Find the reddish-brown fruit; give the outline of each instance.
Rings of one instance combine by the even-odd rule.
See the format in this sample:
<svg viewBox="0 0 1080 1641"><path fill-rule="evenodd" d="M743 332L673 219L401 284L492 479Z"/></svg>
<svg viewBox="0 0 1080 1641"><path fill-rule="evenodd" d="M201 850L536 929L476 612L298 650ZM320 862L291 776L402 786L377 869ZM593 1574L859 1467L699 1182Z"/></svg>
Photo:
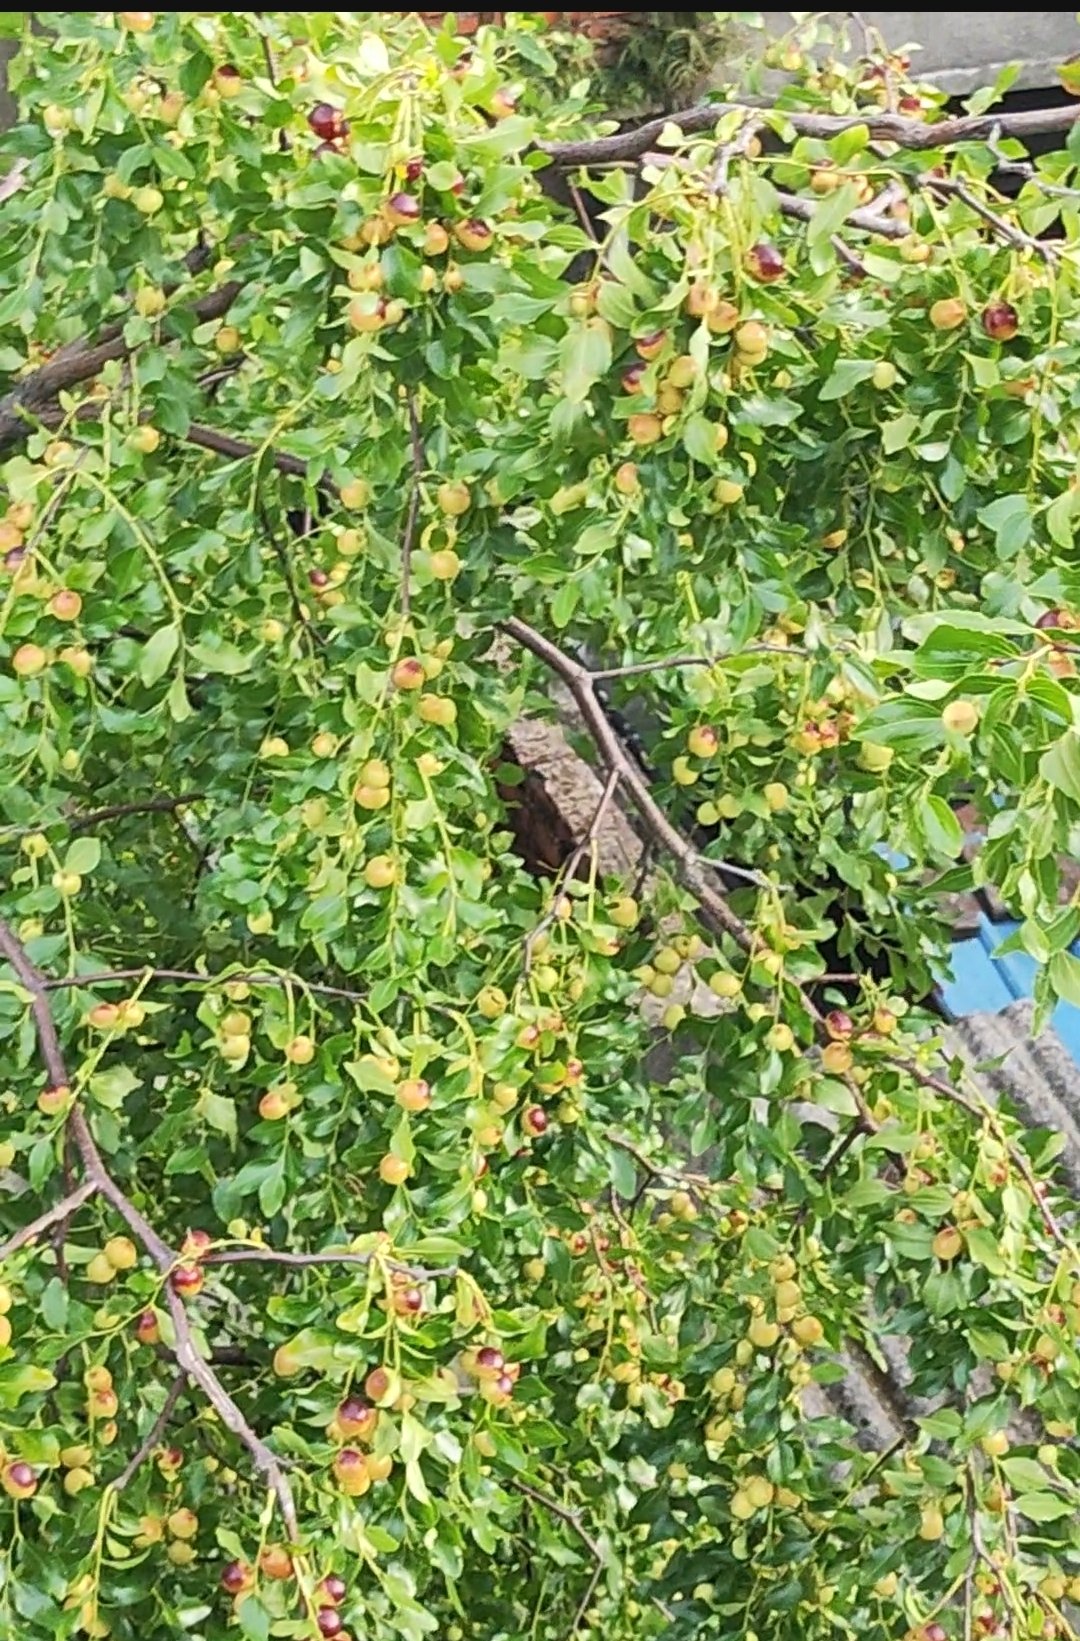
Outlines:
<svg viewBox="0 0 1080 1641"><path fill-rule="evenodd" d="M328 1638L334 1638L340 1636L344 1626L340 1615L334 1605L318 1608L316 1615L316 1625L321 1636Z"/></svg>
<svg viewBox="0 0 1080 1641"><path fill-rule="evenodd" d="M636 339L634 346L641 359L645 361L650 361L656 358L663 349L667 339L667 331L660 329Z"/></svg>
<svg viewBox="0 0 1080 1641"><path fill-rule="evenodd" d="M854 1029L854 1023L850 1015L842 1009L835 1009L828 1012L824 1020L824 1026L829 1036L835 1040L842 1040L852 1036Z"/></svg>
<svg viewBox="0 0 1080 1641"><path fill-rule="evenodd" d="M0 1478L5 1491L15 1499L28 1498L36 1491L37 1481L35 1470L25 1461L14 1461L5 1467Z"/></svg>
<svg viewBox="0 0 1080 1641"><path fill-rule="evenodd" d="M454 229L455 237L464 249L474 252L482 251L488 249L492 242L492 230L488 224L478 219L470 219L456 225Z"/></svg>
<svg viewBox="0 0 1080 1641"><path fill-rule="evenodd" d="M386 203L385 211L386 219L398 227L417 223L421 216L421 208L419 200L415 196L403 191L399 191L390 196Z"/></svg>
<svg viewBox="0 0 1080 1641"><path fill-rule="evenodd" d="M340 111L327 102L320 102L313 107L307 117L309 126L314 134L325 141L331 141L343 134L346 127Z"/></svg>
<svg viewBox="0 0 1080 1641"><path fill-rule="evenodd" d="M1019 316L1017 310L1007 301L997 301L989 304L983 309L981 316L981 324L985 333L990 339L1000 342L1009 341L1017 335L1019 328Z"/></svg>
<svg viewBox="0 0 1080 1641"><path fill-rule="evenodd" d="M415 156L407 161L404 173L406 181L415 182L422 177L424 164L422 156Z"/></svg>
<svg viewBox="0 0 1080 1641"><path fill-rule="evenodd" d="M484 1346L477 1351L475 1359L477 1370L481 1372L502 1373L505 1367L505 1358L502 1351L498 1348L493 1346Z"/></svg>
<svg viewBox="0 0 1080 1641"><path fill-rule="evenodd" d="M179 1265L173 1271L170 1279L174 1292L186 1300L196 1297L203 1287L205 1279L204 1273L199 1265Z"/></svg>
<svg viewBox="0 0 1080 1641"><path fill-rule="evenodd" d="M157 1344L160 1339L160 1331L155 1313L151 1310L146 1310L139 1316L135 1325L135 1335L140 1343L150 1345Z"/></svg>
<svg viewBox="0 0 1080 1641"><path fill-rule="evenodd" d="M421 661L413 657L405 657L397 662L391 673L391 681L398 690L415 690L421 688L426 680L425 670Z"/></svg>
<svg viewBox="0 0 1080 1641"><path fill-rule="evenodd" d="M422 1290L415 1287L407 1287L394 1292L394 1309L398 1314L408 1316L415 1316L423 1310L424 1303Z"/></svg>
<svg viewBox="0 0 1080 1641"><path fill-rule="evenodd" d="M339 1605L345 1598L347 1591L347 1586L344 1580L339 1576L331 1573L325 1576L316 1587L315 1592L316 1599L321 1603L333 1606Z"/></svg>
<svg viewBox="0 0 1080 1641"><path fill-rule="evenodd" d="M291 1554L284 1545L269 1545L260 1552L259 1567L264 1576L274 1580L286 1580L293 1576L294 1570Z"/></svg>
<svg viewBox="0 0 1080 1641"><path fill-rule="evenodd" d="M328 573L320 569L312 569L309 573L308 578L310 585L315 589L321 589L329 585L330 578Z"/></svg>
<svg viewBox="0 0 1080 1641"><path fill-rule="evenodd" d="M336 1417L337 1424L344 1437L364 1440L369 1439L374 1432L378 1421L378 1411L360 1398L350 1396L343 1400L337 1408Z"/></svg>
<svg viewBox="0 0 1080 1641"><path fill-rule="evenodd" d="M535 1136L541 1135L548 1129L549 1121L546 1111L541 1106L532 1106L525 1111L522 1119L523 1125L527 1131Z"/></svg>
<svg viewBox="0 0 1080 1641"><path fill-rule="evenodd" d="M748 272L762 283L770 283L782 278L785 272L784 258L776 248L767 242L759 242L748 250L744 260Z"/></svg>
<svg viewBox="0 0 1080 1641"><path fill-rule="evenodd" d="M211 1247L213 1239L207 1231L200 1229L189 1229L186 1234L180 1252L189 1259L197 1259Z"/></svg>
<svg viewBox="0 0 1080 1641"><path fill-rule="evenodd" d="M255 1580L254 1571L243 1561L233 1561L225 1566L220 1576L221 1587L228 1593L235 1596L243 1593L253 1588Z"/></svg>
<svg viewBox="0 0 1080 1641"><path fill-rule="evenodd" d="M642 361L630 365L622 372L620 380L623 392L628 395L634 395L641 391L643 378L647 367Z"/></svg>

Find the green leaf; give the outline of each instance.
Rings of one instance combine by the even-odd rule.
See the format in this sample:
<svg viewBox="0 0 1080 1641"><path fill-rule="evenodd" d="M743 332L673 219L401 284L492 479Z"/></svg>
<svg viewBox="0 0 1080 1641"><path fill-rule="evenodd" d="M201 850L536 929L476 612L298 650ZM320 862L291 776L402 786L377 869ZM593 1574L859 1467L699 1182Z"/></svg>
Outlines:
<svg viewBox="0 0 1080 1641"><path fill-rule="evenodd" d="M1077 1509L1076 1501L1050 1492L1030 1492L1019 1495L1014 1501L1014 1508L1022 1515L1031 1521L1045 1523L1050 1522L1074 1515Z"/></svg>
<svg viewBox="0 0 1080 1641"><path fill-rule="evenodd" d="M1059 951L1051 956L1048 966L1048 971L1050 983L1056 995L1074 1006L1080 1007L1080 958L1067 951Z"/></svg>
<svg viewBox="0 0 1080 1641"><path fill-rule="evenodd" d="M1049 784L1074 802L1080 804L1080 732L1069 730L1041 756L1039 763L1039 773Z"/></svg>
<svg viewBox="0 0 1080 1641"><path fill-rule="evenodd" d="M939 795L930 795L926 800L921 816L923 829L929 848L952 859L959 854L963 845L963 830L949 803Z"/></svg>
<svg viewBox="0 0 1080 1641"><path fill-rule="evenodd" d="M177 652L180 641L180 628L175 625L168 625L157 630L143 646L138 665L139 678L144 685L150 686L162 678L169 668Z"/></svg>
<svg viewBox="0 0 1080 1641"><path fill-rule="evenodd" d="M563 394L570 404L580 404L586 400L592 387L607 373L611 365L611 348L610 337L606 324L586 321L571 328L565 336L560 354Z"/></svg>
<svg viewBox="0 0 1080 1641"><path fill-rule="evenodd" d="M836 400L846 396L862 383L870 379L875 367L875 360L841 359L836 364L831 373L818 392L818 398L822 401Z"/></svg>
<svg viewBox="0 0 1080 1641"><path fill-rule="evenodd" d="M1055 543L1065 549L1069 549L1073 546L1074 530L1074 519L1080 500L1076 491L1069 488L1048 505L1046 512L1046 524L1049 535Z"/></svg>
<svg viewBox="0 0 1080 1641"><path fill-rule="evenodd" d="M258 1190L259 1205L262 1212L270 1218L280 1210L285 1197L286 1187L284 1164L283 1160L279 1160L262 1180Z"/></svg>
<svg viewBox="0 0 1080 1641"><path fill-rule="evenodd" d="M50 1371L30 1364L9 1363L0 1367L0 1408L13 1409L24 1396L41 1393L51 1389L56 1383L56 1378Z"/></svg>
<svg viewBox="0 0 1080 1641"><path fill-rule="evenodd" d="M979 510L977 517L983 525L994 533L996 550L1003 558L1011 558L1030 541L1032 530L1032 513L1027 497L1021 494L1009 494L1001 497Z"/></svg>
<svg viewBox="0 0 1080 1641"><path fill-rule="evenodd" d="M199 1108L208 1125L224 1135L235 1145L237 1137L237 1119L235 1102L231 1099L207 1089L200 1097Z"/></svg>
<svg viewBox="0 0 1080 1641"><path fill-rule="evenodd" d="M255 1595L247 1595L238 1605L236 1611L241 1631L251 1641L269 1641L271 1615Z"/></svg>
<svg viewBox="0 0 1080 1641"><path fill-rule="evenodd" d="M85 876L91 874L99 865L101 857L101 846L98 839L90 837L80 837L73 842L68 849L64 858L63 870Z"/></svg>
<svg viewBox="0 0 1080 1641"><path fill-rule="evenodd" d="M63 1329L67 1322L69 1307L69 1298L66 1286L59 1277L52 1277L43 1289L39 1302L42 1317L48 1327L57 1331Z"/></svg>
<svg viewBox="0 0 1080 1641"><path fill-rule="evenodd" d="M246 656L234 645L215 635L210 635L191 645L189 652L195 663L207 672L229 676L237 676L247 671L251 663L252 656Z"/></svg>

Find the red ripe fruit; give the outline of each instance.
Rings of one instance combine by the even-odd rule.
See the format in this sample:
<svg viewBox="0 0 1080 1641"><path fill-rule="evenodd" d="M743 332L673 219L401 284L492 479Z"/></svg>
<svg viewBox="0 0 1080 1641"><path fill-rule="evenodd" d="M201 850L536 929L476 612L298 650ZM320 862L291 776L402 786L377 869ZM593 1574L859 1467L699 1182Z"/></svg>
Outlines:
<svg viewBox="0 0 1080 1641"><path fill-rule="evenodd" d="M405 171L405 177L408 182L417 182L421 177L423 173L423 156L415 156L406 162Z"/></svg>
<svg viewBox="0 0 1080 1641"><path fill-rule="evenodd" d="M476 1354L477 1368L485 1372L501 1373L505 1366L505 1359L501 1350L493 1346L480 1347Z"/></svg>
<svg viewBox="0 0 1080 1641"><path fill-rule="evenodd" d="M171 1282L174 1292L184 1299L194 1298L201 1290L205 1280L203 1270L198 1265L179 1265L172 1271Z"/></svg>
<svg viewBox="0 0 1080 1641"><path fill-rule="evenodd" d="M1013 304L1003 301L989 303L982 311L981 322L985 334L994 341L1002 342L1010 340L1017 335L1019 328L1019 316Z"/></svg>
<svg viewBox="0 0 1080 1641"><path fill-rule="evenodd" d="M825 1016L824 1025L829 1037L835 1040L840 1040L850 1037L854 1030L854 1022L846 1011L839 1009L833 1009Z"/></svg>
<svg viewBox="0 0 1080 1641"><path fill-rule="evenodd" d="M204 1230L189 1229L185 1236L181 1251L185 1256L196 1259L210 1248L213 1239L209 1233Z"/></svg>
<svg viewBox="0 0 1080 1641"><path fill-rule="evenodd" d="M309 573L308 579L311 586L317 589L322 589L328 585L330 578L327 572L320 569L312 569Z"/></svg>
<svg viewBox="0 0 1080 1641"><path fill-rule="evenodd" d="M252 1587L254 1581L251 1569L244 1563L240 1561L233 1561L224 1568L220 1576L220 1582L223 1589L230 1594L237 1595Z"/></svg>
<svg viewBox="0 0 1080 1641"><path fill-rule="evenodd" d="M342 134L344 123L340 111L327 102L320 102L313 107L307 117L309 126L314 134L325 141L329 141Z"/></svg>
<svg viewBox="0 0 1080 1641"><path fill-rule="evenodd" d="M318 1600L333 1606L339 1605L344 1599L347 1592L347 1587L344 1580L338 1575L328 1573L316 1587L315 1594Z"/></svg>
<svg viewBox="0 0 1080 1641"><path fill-rule="evenodd" d="M343 1434L347 1437L367 1437L373 1431L378 1420L378 1411L358 1397L348 1397L339 1404L336 1413L336 1420Z"/></svg>
<svg viewBox="0 0 1080 1641"><path fill-rule="evenodd" d="M515 1381L508 1373L502 1373L494 1381L494 1388L500 1395L508 1397L512 1395Z"/></svg>
<svg viewBox="0 0 1080 1641"><path fill-rule="evenodd" d="M156 1316L152 1310L147 1310L140 1314L135 1325L135 1334L140 1343L149 1345L156 1344L161 1338Z"/></svg>
<svg viewBox="0 0 1080 1641"><path fill-rule="evenodd" d="M784 260L780 252L773 246L765 242L759 242L750 248L746 255L745 261L748 272L762 283L771 283L783 277L785 270Z"/></svg>
<svg viewBox="0 0 1080 1641"><path fill-rule="evenodd" d="M546 1112L541 1106L532 1106L525 1112L523 1120L524 1125L529 1132L538 1136L544 1133L548 1129L549 1120Z"/></svg>
<svg viewBox="0 0 1080 1641"><path fill-rule="evenodd" d="M621 384L624 392L628 395L632 395L641 391L641 383L647 367L644 363L634 363L627 367L621 375Z"/></svg>
<svg viewBox="0 0 1080 1641"><path fill-rule="evenodd" d="M321 1636L331 1638L339 1636L343 1629L343 1622L338 1612L334 1606L318 1608L316 1615L316 1624Z"/></svg>
<svg viewBox="0 0 1080 1641"><path fill-rule="evenodd" d="M387 202L386 211L388 218L396 224L403 225L418 222L421 215L420 204L416 197L404 191L399 191L390 196Z"/></svg>
<svg viewBox="0 0 1080 1641"><path fill-rule="evenodd" d="M924 1630L925 1641L947 1641L947 1633L943 1626L938 1623L934 1622L927 1625Z"/></svg>
<svg viewBox="0 0 1080 1641"><path fill-rule="evenodd" d="M412 1286L398 1291L395 1295L395 1309L404 1314L417 1314L423 1307L423 1295L420 1289Z"/></svg>
<svg viewBox="0 0 1080 1641"><path fill-rule="evenodd" d="M7 1466L7 1477L14 1486L23 1489L33 1486L36 1481L36 1476L32 1467L24 1461L16 1461Z"/></svg>

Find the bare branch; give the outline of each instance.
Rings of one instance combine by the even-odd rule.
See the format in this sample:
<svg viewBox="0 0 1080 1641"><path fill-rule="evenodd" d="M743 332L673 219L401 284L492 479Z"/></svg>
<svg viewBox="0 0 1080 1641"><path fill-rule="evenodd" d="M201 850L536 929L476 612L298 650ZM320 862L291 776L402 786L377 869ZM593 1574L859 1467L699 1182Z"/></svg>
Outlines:
<svg viewBox="0 0 1080 1641"><path fill-rule="evenodd" d="M193 971L151 968L144 966L98 971L53 978L41 977L47 991L76 987L87 988L97 985L139 979L173 981L212 987L241 982L256 987L282 988L292 986L320 995L355 1002L366 1002L366 994L325 984L307 981L292 972L274 973L238 971L215 975L208 975Z"/></svg>
<svg viewBox="0 0 1080 1641"><path fill-rule="evenodd" d="M619 771L612 769L584 835L565 862L559 874L548 909L525 938L523 952L524 971L528 975L535 946L543 932L549 928L556 918L562 885L571 880L582 860L593 848L607 811L615 795L620 779Z"/></svg>
<svg viewBox="0 0 1080 1641"><path fill-rule="evenodd" d="M1004 1145L1010 1163L1022 1177L1040 1214L1045 1230L1060 1247L1072 1249L1073 1245L1066 1236L1052 1211L1043 1199L1040 1185L1027 1158L1020 1148L1009 1143L997 1115L986 1102L970 1099L945 1079L923 1069L915 1060L897 1057L890 1062L914 1081L962 1109L973 1117L991 1124L999 1141Z"/></svg>
<svg viewBox="0 0 1080 1641"><path fill-rule="evenodd" d="M0 1248L0 1264L4 1263L16 1251L66 1219L97 1194L98 1188L94 1182L86 1181L73 1190L51 1208L42 1213L33 1221L12 1235Z"/></svg>
<svg viewBox="0 0 1080 1641"><path fill-rule="evenodd" d="M1080 115L1076 106L1044 108L1003 115L962 116L932 123L903 117L875 107L840 116L756 107L744 104L714 103L668 114L608 137L539 144L537 149L560 167L591 166L635 160L654 147L666 128L675 124L687 137L710 132L727 115L737 111L799 135L828 140L857 127L868 126L870 141L892 142L907 150L926 151L998 137L1024 138L1070 130Z"/></svg>
<svg viewBox="0 0 1080 1641"><path fill-rule="evenodd" d="M846 224L876 236L893 239L906 238L911 232L909 223L882 214L870 206L854 208L845 219ZM818 202L783 192L777 193L781 214L793 219L808 222L812 220L817 209ZM832 241L836 245L836 235Z"/></svg>
<svg viewBox="0 0 1080 1641"><path fill-rule="evenodd" d="M116 1480L111 1485L113 1491L118 1493L123 1491L160 1441L167 1427L177 1403L186 1386L186 1376L180 1372L171 1385L162 1408L153 1423L146 1437Z"/></svg>
<svg viewBox="0 0 1080 1641"><path fill-rule="evenodd" d="M46 415L62 393L97 376L108 362L128 357L132 350L125 338L123 324L109 326L97 339L84 338L65 345L45 364L26 377L0 401L0 451L21 440L37 419ZM231 281L194 302L187 311L196 324L223 316L243 288L242 281Z"/></svg>
<svg viewBox="0 0 1080 1641"><path fill-rule="evenodd" d="M274 1264L294 1268L346 1265L368 1265L382 1256L372 1252L367 1253L348 1250L328 1250L312 1253L281 1251L255 1246L245 1246L240 1248L216 1250L202 1256L200 1263L207 1266L246 1263ZM390 1270L409 1277L418 1282L454 1277L458 1274L458 1267L427 1268L412 1266L389 1258L381 1261Z"/></svg>
<svg viewBox="0 0 1080 1641"><path fill-rule="evenodd" d="M709 880L694 844L673 825L652 795L644 775L628 755L595 696L592 673L538 631L516 617L502 622L502 629L544 663L566 685L599 752L610 771L617 772L651 839L673 859L677 877L696 899L703 923L716 934L729 936L747 955L755 956L758 948L754 935ZM868 1132L876 1131L877 1126L860 1088L849 1075L843 1079L857 1110L859 1127ZM826 1037L823 1013L800 985L801 1006L813 1021L818 1037Z"/></svg>
<svg viewBox="0 0 1080 1641"><path fill-rule="evenodd" d="M748 113L731 140L720 146L717 152L711 182L711 190L716 197L722 197L727 193L730 167L732 160L745 155L761 126L760 120L756 115Z"/></svg>
<svg viewBox="0 0 1080 1641"><path fill-rule="evenodd" d="M585 1590L576 1610L569 1632L571 1637L577 1633L591 1602L603 1570L603 1556L598 1543L583 1525L578 1512L572 1510L528 1484L514 1477L506 1478L509 1485L565 1523L578 1535L593 1561L593 1568Z"/></svg>
<svg viewBox="0 0 1080 1641"><path fill-rule="evenodd" d="M244 460L259 454L261 447L200 423L190 423L183 437L186 442L231 459ZM283 451L265 451L265 459L284 473L302 478L307 475L308 463Z"/></svg>
<svg viewBox="0 0 1080 1641"><path fill-rule="evenodd" d="M165 1291L175 1339L174 1352L178 1368L199 1386L227 1429L246 1447L255 1466L274 1493L290 1540L296 1542L300 1534L290 1485L275 1455L251 1428L240 1409L196 1347L184 1303L167 1280ZM169 1278L180 1257L165 1243L109 1173L81 1108L75 1103L67 1117L67 1130L79 1154L87 1183L110 1202L147 1251L162 1275ZM40 1053L53 1087L70 1087L65 1061L50 1008L48 984L6 922L0 919L0 952L29 994Z"/></svg>
<svg viewBox="0 0 1080 1641"><path fill-rule="evenodd" d="M920 187L942 199L955 198L990 226L998 236L1016 248L1030 250L1052 265L1056 260L1056 253L1052 245L1030 235L995 212L959 181L954 179L925 176L919 178Z"/></svg>
<svg viewBox="0 0 1080 1641"><path fill-rule="evenodd" d="M197 791L173 796L166 796L110 806L94 811L90 811L72 816L68 825L72 832L84 831L111 820L142 813L170 813L185 806L205 800L206 794Z"/></svg>
<svg viewBox="0 0 1080 1641"><path fill-rule="evenodd" d="M403 616L408 618L410 611L411 589L411 568L419 511L421 483L426 461L414 391L407 389L406 401L409 424L412 468L410 490L402 541L401 566L401 603Z"/></svg>

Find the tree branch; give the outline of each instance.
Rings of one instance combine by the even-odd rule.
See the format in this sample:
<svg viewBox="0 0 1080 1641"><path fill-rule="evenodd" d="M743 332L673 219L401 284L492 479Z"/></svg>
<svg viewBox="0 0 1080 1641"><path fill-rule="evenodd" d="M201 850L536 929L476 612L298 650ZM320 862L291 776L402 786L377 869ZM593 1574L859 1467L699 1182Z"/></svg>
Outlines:
<svg viewBox="0 0 1080 1641"><path fill-rule="evenodd" d="M179 1372L171 1385L162 1408L153 1423L146 1437L119 1476L111 1485L113 1492L120 1493L125 1489L162 1437L186 1385L186 1376Z"/></svg>
<svg viewBox="0 0 1080 1641"><path fill-rule="evenodd" d="M52 1207L15 1233L0 1248L0 1264L4 1263L12 1254L73 1214L88 1201L97 1194L98 1188L94 1182L87 1181L77 1187Z"/></svg>
<svg viewBox="0 0 1080 1641"><path fill-rule="evenodd" d="M109 326L97 339L84 338L65 345L45 364L26 377L0 401L0 451L18 443L36 419L46 415L61 393L97 376L106 363L128 357L133 350L124 337L122 323ZM193 302L187 311L196 323L203 323L223 315L243 288L243 281L231 281Z"/></svg>
<svg viewBox="0 0 1080 1641"><path fill-rule="evenodd" d="M150 979L213 986L241 983L256 987L286 987L293 985L316 994L354 1002L366 1002L366 994L321 983L309 982L290 972L278 974L243 971L212 975L191 971L151 968L144 966L96 971L60 977L41 977L47 991L76 987L80 988L135 979Z"/></svg>
<svg viewBox="0 0 1080 1641"><path fill-rule="evenodd" d="M529 973L534 948L542 933L550 927L556 918L562 885L571 880L583 858L593 847L607 811L614 797L621 777L617 770L611 770L608 778L584 835L569 856L560 871L552 895L550 905L534 928L527 934L523 947L523 963L525 974Z"/></svg>
<svg viewBox="0 0 1080 1641"><path fill-rule="evenodd" d="M269 1263L294 1268L343 1265L369 1265L378 1258L378 1254L343 1250L327 1250L311 1253L281 1251L260 1247L215 1250L202 1256L199 1263L207 1266L246 1263ZM392 1271L408 1276L418 1282L453 1277L458 1274L458 1267L428 1268L412 1266L387 1258L383 1263Z"/></svg>
<svg viewBox="0 0 1080 1641"><path fill-rule="evenodd" d="M703 104L656 118L630 130L607 137L538 144L538 150L559 167L603 165L637 159L654 146L667 127L674 124L688 137L712 131L724 116L736 112L793 131L796 135L828 140L857 127L867 126L871 141L892 142L907 150L930 151L963 143L1006 137L1022 139L1032 136L1069 131L1080 116L1077 106L1037 109L1004 115L1000 113L952 118L932 123L902 117L874 107L839 116L729 103Z"/></svg>
<svg viewBox="0 0 1080 1641"><path fill-rule="evenodd" d="M963 184L956 179L925 176L919 179L920 187L942 199L955 198L990 226L998 236L1016 248L1030 250L1052 265L1056 260L1056 253L1050 244L1027 233L992 210Z"/></svg>
<svg viewBox="0 0 1080 1641"><path fill-rule="evenodd" d="M411 566L419 512L421 483L426 461L414 391L410 388L405 391L409 425L412 468L410 490L402 541L401 562L401 597L402 615L407 619L410 612L411 590Z"/></svg>
<svg viewBox="0 0 1080 1641"><path fill-rule="evenodd" d="M205 800L206 794L197 791L178 795L133 801L75 815L69 820L69 829L73 832L83 831L111 820L142 813L171 813L179 808Z"/></svg>
<svg viewBox="0 0 1080 1641"><path fill-rule="evenodd" d="M244 460L260 453L260 446L200 423L190 423L183 437L185 442L234 460ZM307 477L308 463L304 460L284 452L270 450L265 452L266 459L274 466L284 473L302 478Z"/></svg>
<svg viewBox="0 0 1080 1641"><path fill-rule="evenodd" d="M295 1505L289 1484L275 1455L257 1435L196 1347L184 1303L167 1279L165 1292L175 1338L174 1353L179 1369L199 1386L227 1429L246 1447L256 1468L275 1495L289 1539L295 1543L299 1537ZM110 1202L168 1280L180 1257L165 1243L109 1173L81 1108L75 1103L68 1114L67 1129L81 1160L87 1184ZM7 923L0 918L0 951L28 993L41 1056L53 1087L71 1086L49 1001L48 979L38 970Z"/></svg>
<svg viewBox="0 0 1080 1641"><path fill-rule="evenodd" d="M624 749L595 695L591 673L538 631L516 617L502 622L502 629L541 661L565 683L599 752L610 771L617 772L651 839L673 859L677 877L696 899L703 923L716 934L729 936L751 958L759 949L752 932L709 881L694 844L673 825L651 794L646 778ZM858 1112L858 1128L864 1132L875 1132L878 1126L858 1085L847 1075L843 1079ZM802 1006L813 1022L817 1036L827 1041L823 1014L802 986L797 986ZM715 870L722 863L710 862Z"/></svg>

